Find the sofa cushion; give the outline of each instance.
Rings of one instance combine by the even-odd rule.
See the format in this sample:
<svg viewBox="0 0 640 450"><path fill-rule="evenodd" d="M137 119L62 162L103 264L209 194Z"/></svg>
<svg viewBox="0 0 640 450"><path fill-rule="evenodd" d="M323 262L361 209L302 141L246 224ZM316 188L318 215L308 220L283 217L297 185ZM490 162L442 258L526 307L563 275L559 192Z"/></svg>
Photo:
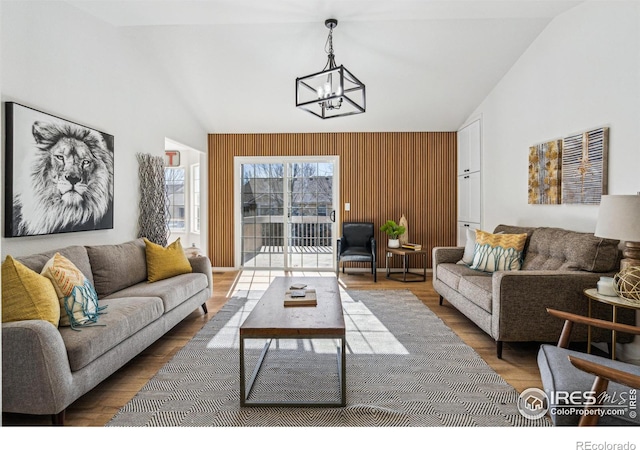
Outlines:
<svg viewBox="0 0 640 450"><path fill-rule="evenodd" d="M187 258L181 245L180 238L178 238L171 244L166 247L156 244L144 238L146 249L146 255L148 278L148 282L153 282L183 274L192 272L192 268Z"/></svg>
<svg viewBox="0 0 640 450"><path fill-rule="evenodd" d="M24 320L45 320L58 327L60 316L60 306L57 294L50 280L15 260L9 255L2 264L1 272L2 278L2 322L8 322Z"/></svg>
<svg viewBox="0 0 640 450"><path fill-rule="evenodd" d="M61 328L60 333L65 344L71 370L76 371L89 364L111 349L121 344L128 338L162 316L163 312L162 301L156 297L136 297L116 300L100 300L100 307L107 307L108 314L101 315L100 326L84 328L80 334L68 328Z"/></svg>
<svg viewBox="0 0 640 450"><path fill-rule="evenodd" d="M86 246L86 248L93 272L94 284L99 297L103 298L114 292L146 280L147 276L147 268L144 239L138 239L133 241L115 245Z"/></svg>
<svg viewBox="0 0 640 450"><path fill-rule="evenodd" d="M70 326L74 328L93 324L97 322L99 313L97 292L87 278L72 262L57 252L45 265L41 274L51 281L60 303L60 326Z"/></svg>
<svg viewBox="0 0 640 450"><path fill-rule="evenodd" d="M208 279L206 275L201 273L191 273L177 276L151 283L143 282L118 291L105 298L106 299L113 299L131 297L141 297L145 296L162 298L165 313L171 310L182 303L187 299L208 287Z"/></svg>
<svg viewBox="0 0 640 450"><path fill-rule="evenodd" d="M458 292L468 299L470 301L489 313L492 311L492 277L488 276L462 276L459 282Z"/></svg>
<svg viewBox="0 0 640 450"><path fill-rule="evenodd" d="M525 233L521 234L493 234L478 230L476 232L476 246L471 269L487 272L491 272L509 270L519 270L521 266L524 247L527 236Z"/></svg>
<svg viewBox="0 0 640 450"><path fill-rule="evenodd" d="M472 270L466 265L450 263L437 264L437 279L441 281L454 290L458 290L461 277L466 276L474 277L474 276L491 278L491 274Z"/></svg>
<svg viewBox="0 0 640 450"><path fill-rule="evenodd" d="M540 347L537 360L543 386L548 396L552 392L578 392L582 393L591 390L595 376L582 371L574 367L568 359L569 354L586 360L595 362L640 376L640 366L612 360L589 354L582 353L545 344ZM630 409L623 415L602 416L599 420L598 425L640 425L640 419L629 415ZM567 414L570 410L563 410L564 414L559 413L557 409L551 408L550 415L555 426L568 425L573 426L577 425L580 418L579 413ZM611 399L618 401L629 400L630 388L619 384L610 382L607 391ZM550 402L552 407L567 403Z"/></svg>
<svg viewBox="0 0 640 450"><path fill-rule="evenodd" d="M69 260L86 276L90 283L94 283L90 261L85 247L81 246L71 246L60 249L48 251L43 253L22 257L16 257L15 259L19 261L32 270L40 274L46 263L57 253L63 256Z"/></svg>
<svg viewBox="0 0 640 450"><path fill-rule="evenodd" d="M581 270L593 272L611 272L617 270L619 263L619 257L618 240L605 239L596 237L591 233L576 232L557 228L539 228L533 231L523 264L522 270Z"/></svg>

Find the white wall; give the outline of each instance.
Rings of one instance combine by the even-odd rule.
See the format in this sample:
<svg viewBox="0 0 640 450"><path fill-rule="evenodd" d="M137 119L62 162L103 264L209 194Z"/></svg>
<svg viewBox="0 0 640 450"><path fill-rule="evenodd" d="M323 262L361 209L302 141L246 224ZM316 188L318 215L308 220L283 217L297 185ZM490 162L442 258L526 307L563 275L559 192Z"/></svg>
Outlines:
<svg viewBox="0 0 640 450"><path fill-rule="evenodd" d="M554 19L525 52L471 116L483 115L483 228L491 230L501 223L534 226L555 226L581 231L594 232L598 206L580 205L529 205L527 194L528 170L528 148L532 145L603 126L610 126L609 163L609 194L633 194L640 191L640 4L634 1L620 2L584 2Z"/></svg>
<svg viewBox="0 0 640 450"><path fill-rule="evenodd" d="M1 238L2 256L9 254L18 256L74 244L94 244L119 243L136 237L139 194L136 153L149 153L160 156L164 154L165 136L199 150L207 151L207 132L178 95L176 87L167 81L163 72L153 65L135 36L98 20L63 2L36 1L30 2L3 2L1 27L2 81L1 101L13 101L115 135L115 170L114 229L22 238Z"/></svg>

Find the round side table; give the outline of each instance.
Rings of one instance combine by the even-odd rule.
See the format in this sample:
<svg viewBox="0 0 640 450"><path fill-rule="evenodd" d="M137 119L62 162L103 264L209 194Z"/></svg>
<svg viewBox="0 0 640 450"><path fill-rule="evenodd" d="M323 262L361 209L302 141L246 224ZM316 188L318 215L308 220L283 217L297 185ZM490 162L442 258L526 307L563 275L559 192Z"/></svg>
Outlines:
<svg viewBox="0 0 640 450"><path fill-rule="evenodd" d="M617 296L606 296L598 293L597 288L590 288L583 291L585 296L589 299L588 312L590 319L592 315L592 299L601 303L612 305L612 321L617 323L617 308L619 307L632 309L636 310L640 310L640 304ZM611 359L615 359L616 351L616 331L612 329L611 355ZM588 326L587 351L589 354L591 351L591 326Z"/></svg>

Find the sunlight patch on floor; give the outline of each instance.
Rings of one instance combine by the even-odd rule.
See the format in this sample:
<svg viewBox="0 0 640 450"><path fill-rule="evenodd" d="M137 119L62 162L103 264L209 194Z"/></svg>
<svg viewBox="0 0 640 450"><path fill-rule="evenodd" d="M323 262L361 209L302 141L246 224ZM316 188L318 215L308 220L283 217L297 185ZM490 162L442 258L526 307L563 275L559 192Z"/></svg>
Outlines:
<svg viewBox="0 0 640 450"><path fill-rule="evenodd" d="M347 353L354 354L409 354L406 349L384 325L363 303L353 300L341 285L340 290L346 329ZM233 296L244 297L248 299L244 306L230 318L225 327L216 334L208 344L206 348L230 348L239 349L239 328L275 277L282 276L323 276L336 277L334 272L302 272L286 273L281 270L246 270L239 273L231 291ZM281 339L272 343L276 348L298 350L313 351L317 353L335 353L338 341L333 341L329 339L307 339L303 340ZM245 349L261 349L268 340L262 339L245 339Z"/></svg>

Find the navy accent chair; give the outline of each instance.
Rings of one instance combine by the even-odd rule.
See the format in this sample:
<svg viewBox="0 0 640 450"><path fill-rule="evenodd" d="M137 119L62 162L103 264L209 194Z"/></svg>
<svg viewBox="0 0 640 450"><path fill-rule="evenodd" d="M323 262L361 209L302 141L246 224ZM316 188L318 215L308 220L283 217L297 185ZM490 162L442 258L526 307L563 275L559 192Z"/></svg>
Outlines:
<svg viewBox="0 0 640 450"><path fill-rule="evenodd" d="M345 262L370 262L371 266L371 271L374 277L374 282L377 282L376 263L376 245L374 224L370 222L344 222L342 225L342 233L341 238L337 240L337 261L336 270L337 276L339 279L340 264L342 261L342 270L345 274Z"/></svg>

